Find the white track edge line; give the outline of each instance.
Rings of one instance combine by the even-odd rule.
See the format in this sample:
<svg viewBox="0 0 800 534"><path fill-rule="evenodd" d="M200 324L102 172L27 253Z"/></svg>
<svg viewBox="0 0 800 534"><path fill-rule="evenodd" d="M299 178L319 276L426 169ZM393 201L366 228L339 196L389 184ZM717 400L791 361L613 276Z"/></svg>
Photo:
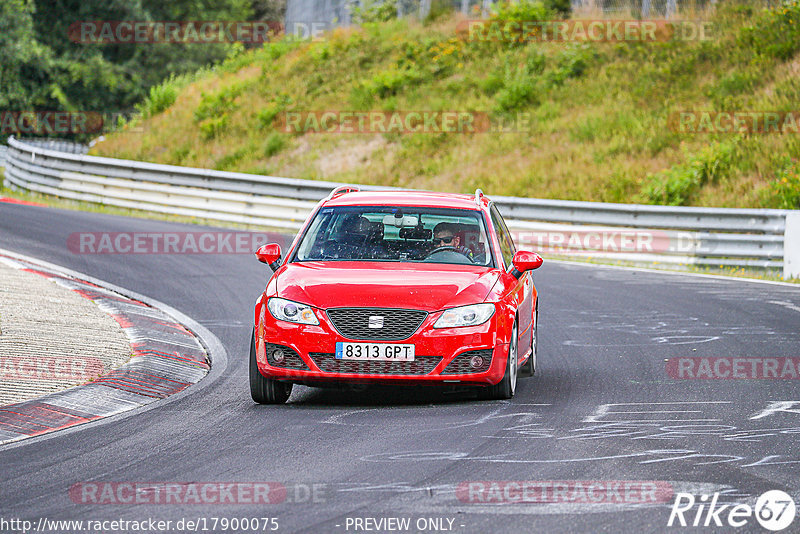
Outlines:
<svg viewBox="0 0 800 534"><path fill-rule="evenodd" d="M595 267L622 270L646 272L656 274L660 274L676 276L685 276L707 278L718 280L722 280L752 283L757 283L787 287L791 287L800 290L800 284L767 280L703 273L698 273L684 272L662 269L628 266L611 265L560 259L545 259L545 262L551 262L579 266L597 268Z"/></svg>

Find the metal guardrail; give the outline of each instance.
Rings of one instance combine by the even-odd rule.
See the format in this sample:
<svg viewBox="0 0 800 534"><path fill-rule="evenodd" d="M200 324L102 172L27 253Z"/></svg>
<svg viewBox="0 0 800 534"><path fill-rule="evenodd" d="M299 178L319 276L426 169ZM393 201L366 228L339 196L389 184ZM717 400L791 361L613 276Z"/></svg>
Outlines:
<svg viewBox="0 0 800 534"><path fill-rule="evenodd" d="M3 168L5 165L5 161L7 153L7 147L4 145L0 145L0 168Z"/></svg>
<svg viewBox="0 0 800 534"><path fill-rule="evenodd" d="M36 147L53 151L74 154L87 154L89 150L88 146L80 143L58 138L43 138L33 138L24 140L24 143ZM5 150L8 147L2 146ZM14 138L12 136L9 141Z"/></svg>
<svg viewBox="0 0 800 534"><path fill-rule="evenodd" d="M782 270L785 278L800 276L800 211L767 209L726 209L617 204L508 197L493 197L520 246L526 246L551 254L615 259L640 263L651 263L718 266L738 266ZM264 176L157 164L84 155L87 147L71 143L10 138L5 175L6 186L77 200L114 206L238 223L297 230L320 199L324 198L341 183ZM373 190L393 189L382 187L361 187Z"/></svg>

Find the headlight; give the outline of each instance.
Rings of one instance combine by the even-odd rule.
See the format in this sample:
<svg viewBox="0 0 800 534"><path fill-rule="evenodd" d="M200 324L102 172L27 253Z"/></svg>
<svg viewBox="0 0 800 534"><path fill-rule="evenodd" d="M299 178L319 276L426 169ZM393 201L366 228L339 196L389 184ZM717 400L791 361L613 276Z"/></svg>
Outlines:
<svg viewBox="0 0 800 534"><path fill-rule="evenodd" d="M280 298L273 297L268 300L268 308L272 316L276 319L296 323L314 325L318 325L319 322L312 308L307 305Z"/></svg>
<svg viewBox="0 0 800 534"><path fill-rule="evenodd" d="M472 326L479 325L487 321L493 314L495 310L494 304L486 303L478 304L459 307L446 310L433 325L434 328L446 328Z"/></svg>

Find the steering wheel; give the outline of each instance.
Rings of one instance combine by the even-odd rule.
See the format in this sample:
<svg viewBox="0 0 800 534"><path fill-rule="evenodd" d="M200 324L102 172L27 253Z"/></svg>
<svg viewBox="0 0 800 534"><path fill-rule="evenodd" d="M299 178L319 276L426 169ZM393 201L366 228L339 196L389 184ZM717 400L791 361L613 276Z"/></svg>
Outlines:
<svg viewBox="0 0 800 534"><path fill-rule="evenodd" d="M435 249L426 255L423 261L433 257L434 256L441 253L447 253L456 254L460 257L465 258L470 264L475 262L466 255L460 252L453 246L444 246Z"/></svg>
<svg viewBox="0 0 800 534"><path fill-rule="evenodd" d="M437 253L441 252L450 251L457 252L455 247L453 246L442 246L444 247L439 247L433 250L426 255L425 258L426 259L431 256Z"/></svg>

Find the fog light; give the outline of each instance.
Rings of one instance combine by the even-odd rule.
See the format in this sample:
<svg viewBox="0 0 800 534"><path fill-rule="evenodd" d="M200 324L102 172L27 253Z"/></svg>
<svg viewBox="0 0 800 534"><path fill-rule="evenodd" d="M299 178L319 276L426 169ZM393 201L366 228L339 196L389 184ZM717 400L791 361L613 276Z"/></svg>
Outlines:
<svg viewBox="0 0 800 534"><path fill-rule="evenodd" d="M275 349L277 350L274 350L272 355L275 362L278 363L283 363L285 359L285 355L283 350L279 349Z"/></svg>
<svg viewBox="0 0 800 534"><path fill-rule="evenodd" d="M476 355L470 358L470 367L474 369L478 369L482 367L484 364L484 359L482 356Z"/></svg>

